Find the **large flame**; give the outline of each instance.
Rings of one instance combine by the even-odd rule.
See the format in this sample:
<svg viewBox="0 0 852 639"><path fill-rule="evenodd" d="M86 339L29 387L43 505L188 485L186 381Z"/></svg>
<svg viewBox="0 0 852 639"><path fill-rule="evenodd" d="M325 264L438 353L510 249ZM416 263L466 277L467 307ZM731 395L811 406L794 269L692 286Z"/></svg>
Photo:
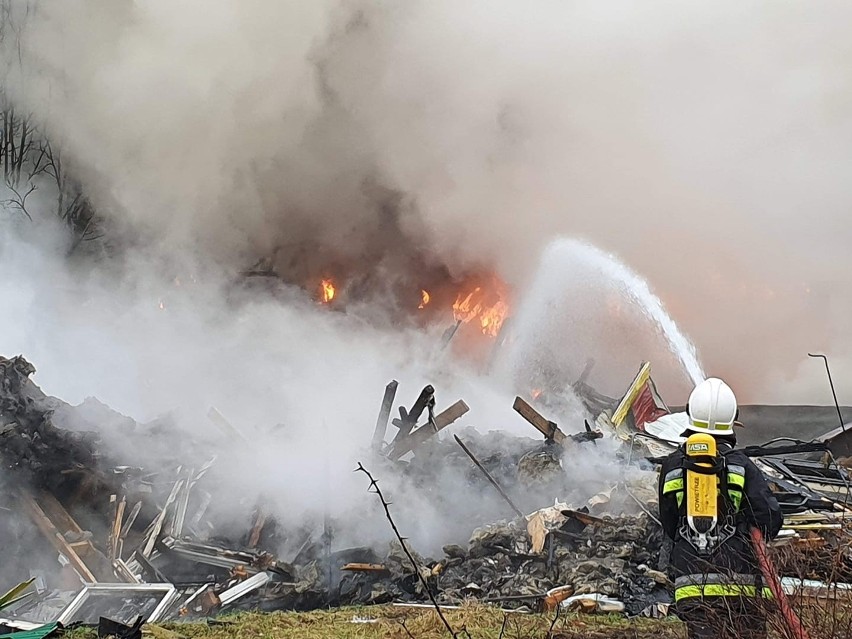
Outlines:
<svg viewBox="0 0 852 639"><path fill-rule="evenodd" d="M321 283L320 294L321 292L321 301L326 304L330 302L334 299L336 291L333 282L329 279L324 279Z"/></svg>
<svg viewBox="0 0 852 639"><path fill-rule="evenodd" d="M482 286L478 286L466 294L459 294L453 306L454 319L458 322L467 323L476 320L483 334L494 337L498 335L509 311L509 306L500 290L506 286L495 284L494 291L486 291Z"/></svg>

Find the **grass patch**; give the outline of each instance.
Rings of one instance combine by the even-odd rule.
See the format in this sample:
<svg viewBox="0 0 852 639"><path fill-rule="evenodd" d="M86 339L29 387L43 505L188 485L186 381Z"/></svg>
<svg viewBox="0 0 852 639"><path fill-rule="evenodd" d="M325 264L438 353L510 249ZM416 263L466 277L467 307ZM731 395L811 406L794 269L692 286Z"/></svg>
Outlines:
<svg viewBox="0 0 852 639"><path fill-rule="evenodd" d="M447 639L447 632L434 610L423 608L409 608L389 606L361 607L308 612L244 613L219 618L213 622L176 623L145 627L145 635L151 639L331 639ZM560 614L553 628L553 639L652 639L682 639L686 634L679 622L668 620L629 620L617 615L594 615ZM504 613L498 609L474 604L458 610L445 611L446 618L457 632L464 629L474 639L545 639L551 626L553 615ZM65 633L69 639L95 639L97 632L93 629L81 628ZM370 623L358 623L359 618Z"/></svg>

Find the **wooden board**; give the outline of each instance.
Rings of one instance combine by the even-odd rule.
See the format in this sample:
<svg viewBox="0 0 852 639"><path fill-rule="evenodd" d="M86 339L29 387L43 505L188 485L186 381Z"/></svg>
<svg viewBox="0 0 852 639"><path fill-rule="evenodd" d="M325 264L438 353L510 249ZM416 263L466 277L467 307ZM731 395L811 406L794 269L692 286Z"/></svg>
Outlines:
<svg viewBox="0 0 852 639"><path fill-rule="evenodd" d="M363 572L389 572L385 565L379 564L355 563L350 563L345 565L341 569L342 571Z"/></svg>
<svg viewBox="0 0 852 639"><path fill-rule="evenodd" d="M59 553L66 557L81 579L89 583L97 583L98 581L93 573L80 556L75 548L67 542L62 533L47 515L33 496L22 490L19 496L23 508L45 537ZM75 522L70 531L81 531Z"/></svg>
<svg viewBox="0 0 852 639"><path fill-rule="evenodd" d="M539 413L528 403L519 396L517 396L512 407L527 421L540 432L544 435L546 439L550 439L560 444L564 444L567 437L558 427L555 423L548 420Z"/></svg>
<svg viewBox="0 0 852 639"><path fill-rule="evenodd" d="M434 426L428 423L421 426L407 437L401 440L396 444L388 455L390 459L397 460L409 452L414 450L424 442L441 430L454 422L469 411L468 405L464 401L459 400L441 413L435 417L435 422Z"/></svg>
<svg viewBox="0 0 852 639"><path fill-rule="evenodd" d="M386 387L374 432L372 442L372 448L377 451L380 451L385 437L391 409L394 401L398 386L398 380L392 380Z"/></svg>

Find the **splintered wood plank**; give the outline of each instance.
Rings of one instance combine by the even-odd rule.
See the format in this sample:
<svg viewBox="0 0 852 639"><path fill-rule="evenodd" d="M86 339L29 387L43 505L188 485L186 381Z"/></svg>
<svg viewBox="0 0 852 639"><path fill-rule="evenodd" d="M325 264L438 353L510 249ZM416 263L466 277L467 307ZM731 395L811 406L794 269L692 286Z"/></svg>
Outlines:
<svg viewBox="0 0 852 639"><path fill-rule="evenodd" d="M361 572L389 572L385 565L379 564L357 563L349 563L340 568L342 571Z"/></svg>
<svg viewBox="0 0 852 639"><path fill-rule="evenodd" d="M112 494L111 501L115 502L115 508L113 524L110 533L108 546L110 562L120 557L121 551L121 532L126 506L126 499L123 495L121 500L116 502L117 496Z"/></svg>
<svg viewBox="0 0 852 639"><path fill-rule="evenodd" d="M83 534L83 530L52 494L42 491L38 495L33 497L37 501L40 508L43 512L63 534L70 532L79 535Z"/></svg>
<svg viewBox="0 0 852 639"><path fill-rule="evenodd" d="M256 548L260 540L261 535L267 521L268 515L263 507L260 505L257 509L255 518L248 541L248 548L252 549Z"/></svg>
<svg viewBox="0 0 852 639"><path fill-rule="evenodd" d="M146 559L150 557L155 545L161 534L163 526L165 522L168 511L177 497L180 490L184 483L182 478L175 483L169 496L163 508L150 526L150 531L141 553Z"/></svg>
<svg viewBox="0 0 852 639"><path fill-rule="evenodd" d="M33 496L22 490L19 495L20 501L24 509L40 531L59 553L66 557L76 572L86 583L99 583L95 576L78 554L74 547L66 541L63 535L46 514Z"/></svg>
<svg viewBox="0 0 852 639"><path fill-rule="evenodd" d="M539 413L532 406L519 396L516 396L513 406L513 409L548 439L550 439L560 444L564 444L567 437L558 427L555 423L548 420Z"/></svg>
<svg viewBox="0 0 852 639"><path fill-rule="evenodd" d="M428 439L460 418L470 410L468 406L463 400L459 400L435 417L435 421L434 425L429 423L421 426L405 438L398 442L393 448L388 457L393 460L398 460L407 453L414 450Z"/></svg>

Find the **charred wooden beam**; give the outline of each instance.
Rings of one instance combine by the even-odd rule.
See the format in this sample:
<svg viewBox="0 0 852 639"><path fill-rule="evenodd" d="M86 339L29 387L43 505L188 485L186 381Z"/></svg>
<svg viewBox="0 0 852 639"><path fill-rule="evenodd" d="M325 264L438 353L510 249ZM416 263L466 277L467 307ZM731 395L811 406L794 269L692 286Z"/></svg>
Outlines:
<svg viewBox="0 0 852 639"><path fill-rule="evenodd" d="M391 444L391 448L395 448L398 443L409 435L409 434L416 425L418 420L425 409L433 407L435 402L433 386L427 385L423 389L410 410L408 411L403 407L399 407L400 418L392 420L392 423L399 429Z"/></svg>
<svg viewBox="0 0 852 639"><path fill-rule="evenodd" d="M388 455L390 459L396 461L409 452L414 450L434 435L460 418L470 410L465 401L459 400L434 418L434 422L422 425L405 438L397 442Z"/></svg>
<svg viewBox="0 0 852 639"><path fill-rule="evenodd" d="M545 436L548 441L553 441L560 444L564 443L567 437L559 428L556 423L548 420L539 413L528 403L519 396L517 396L514 401L513 408L518 413L534 427Z"/></svg>
<svg viewBox="0 0 852 639"><path fill-rule="evenodd" d="M399 383L395 380L393 380L386 386L372 441L372 448L377 451L380 451L385 437L390 413Z"/></svg>
<svg viewBox="0 0 852 639"><path fill-rule="evenodd" d="M450 343L454 337L460 327L462 323L462 320L457 320L454 324L447 328L444 332L441 339L441 350L444 350Z"/></svg>
<svg viewBox="0 0 852 639"><path fill-rule="evenodd" d="M599 525L612 526L616 525L614 522L587 514L589 513L571 509L564 509L560 512L567 517L575 519L585 525Z"/></svg>
<svg viewBox="0 0 852 639"><path fill-rule="evenodd" d="M589 358L586 363L583 370L580 375L575 385L585 384L596 362L594 358Z"/></svg>

